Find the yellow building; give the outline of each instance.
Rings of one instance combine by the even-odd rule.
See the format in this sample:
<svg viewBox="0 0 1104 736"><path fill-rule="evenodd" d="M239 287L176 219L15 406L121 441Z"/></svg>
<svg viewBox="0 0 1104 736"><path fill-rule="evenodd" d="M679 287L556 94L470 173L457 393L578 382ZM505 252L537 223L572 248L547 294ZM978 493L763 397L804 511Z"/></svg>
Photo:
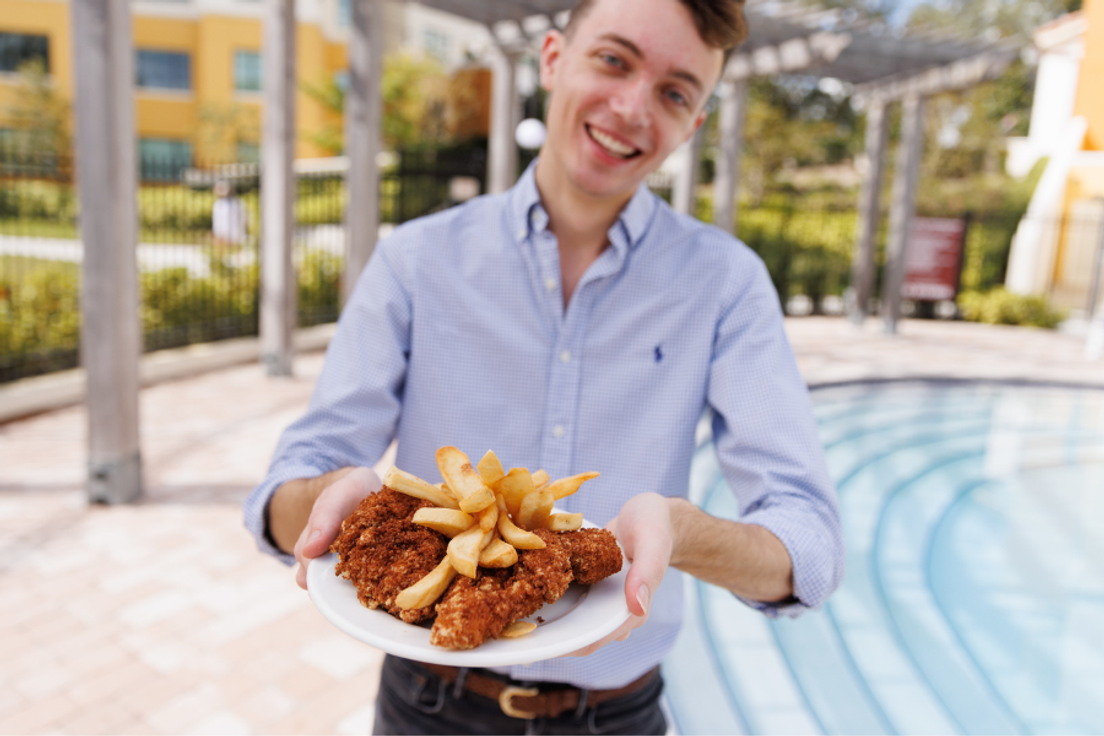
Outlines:
<svg viewBox="0 0 1104 736"><path fill-rule="evenodd" d="M1010 141L1010 158L1022 174L1037 160L1046 156L1048 162L1012 245L1006 283L1010 291L1048 295L1059 306L1080 312L1090 312L1097 252L1104 239L1104 46L1104 0L1085 0L1082 10L1037 29L1034 38L1040 59L1029 138ZM1104 305L1104 288L1097 288L1097 305Z"/></svg>
<svg viewBox="0 0 1104 736"><path fill-rule="evenodd" d="M177 167L197 163L256 159L260 128L261 86L262 3L255 0L141 0L131 3L136 75L135 103L140 156L144 163L165 162ZM60 94L71 101L73 88L70 0L0 0L0 132L12 138L17 134L4 121L20 77L15 71L30 59L43 59ZM309 139L332 122L333 112L301 89L304 83L317 86L340 77L345 69L348 5L344 0L298 0L297 5L297 74L301 84L297 99L297 158L327 155ZM384 33L392 46L402 42L401 9L391 5L384 14L388 28L397 27L398 33Z"/></svg>

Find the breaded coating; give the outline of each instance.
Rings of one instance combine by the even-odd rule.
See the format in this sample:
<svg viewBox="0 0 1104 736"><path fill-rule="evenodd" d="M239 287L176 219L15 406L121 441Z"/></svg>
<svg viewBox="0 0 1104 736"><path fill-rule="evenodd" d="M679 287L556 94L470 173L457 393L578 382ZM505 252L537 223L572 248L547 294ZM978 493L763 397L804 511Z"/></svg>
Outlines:
<svg viewBox="0 0 1104 736"><path fill-rule="evenodd" d="M564 594L572 580L571 561L568 553L555 533L540 529L534 532L546 542L546 549L519 551L519 561L513 567L501 570L480 569L475 580L460 576L454 581L436 608L437 617L432 629L430 642L434 645L454 649L469 649L498 636L507 625L536 612L545 603L555 602Z"/></svg>
<svg viewBox="0 0 1104 736"><path fill-rule="evenodd" d="M445 555L448 539L438 532L412 522L412 517L416 509L433 505L384 486L378 493L367 496L343 523L341 532L330 548L338 557L335 572L353 583L362 604L372 609L379 607L408 623L416 623L433 617L433 606L404 611L395 605L395 598L404 589L415 583L435 568Z"/></svg>
<svg viewBox="0 0 1104 736"><path fill-rule="evenodd" d="M559 540L569 553L574 581L584 585L592 585L620 571L623 563L623 554L613 534L606 529L579 529L581 530L559 533Z"/></svg>

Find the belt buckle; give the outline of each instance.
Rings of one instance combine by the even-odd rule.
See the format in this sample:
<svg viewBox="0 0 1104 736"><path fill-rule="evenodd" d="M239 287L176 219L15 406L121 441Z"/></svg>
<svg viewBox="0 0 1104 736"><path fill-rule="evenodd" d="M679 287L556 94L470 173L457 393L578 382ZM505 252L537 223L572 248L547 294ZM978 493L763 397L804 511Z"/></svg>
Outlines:
<svg viewBox="0 0 1104 736"><path fill-rule="evenodd" d="M498 696L498 702L503 713L510 717L527 720L536 718L536 714L531 712L522 710L514 707L511 701L513 697L534 697L538 695L540 691L535 688L525 688L511 685L507 685Z"/></svg>

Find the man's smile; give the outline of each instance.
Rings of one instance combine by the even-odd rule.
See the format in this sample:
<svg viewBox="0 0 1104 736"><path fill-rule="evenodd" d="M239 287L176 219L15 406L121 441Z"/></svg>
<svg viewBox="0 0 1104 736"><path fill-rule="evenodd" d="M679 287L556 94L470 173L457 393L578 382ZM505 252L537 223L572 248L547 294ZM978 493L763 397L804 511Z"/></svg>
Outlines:
<svg viewBox="0 0 1104 736"><path fill-rule="evenodd" d="M641 150L628 145L613 137L587 124L586 123L585 127L590 138L609 154L617 158L626 160L634 158L642 154Z"/></svg>

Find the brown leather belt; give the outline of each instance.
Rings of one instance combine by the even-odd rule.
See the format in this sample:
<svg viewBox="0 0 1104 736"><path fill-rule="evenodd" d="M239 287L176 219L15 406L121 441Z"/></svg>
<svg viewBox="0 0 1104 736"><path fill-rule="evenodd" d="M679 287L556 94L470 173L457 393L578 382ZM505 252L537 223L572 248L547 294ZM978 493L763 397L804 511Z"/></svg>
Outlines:
<svg viewBox="0 0 1104 736"><path fill-rule="evenodd" d="M584 690L572 686L553 683L546 683L546 689L521 687L474 670L463 670L459 668L418 662L421 667L434 674L447 684L451 685L462 679L461 686L464 690L498 702L503 713L513 718L530 719L539 717L554 718L568 711L591 708L603 703L636 691L648 684L659 674L658 666L622 688L603 690Z"/></svg>

